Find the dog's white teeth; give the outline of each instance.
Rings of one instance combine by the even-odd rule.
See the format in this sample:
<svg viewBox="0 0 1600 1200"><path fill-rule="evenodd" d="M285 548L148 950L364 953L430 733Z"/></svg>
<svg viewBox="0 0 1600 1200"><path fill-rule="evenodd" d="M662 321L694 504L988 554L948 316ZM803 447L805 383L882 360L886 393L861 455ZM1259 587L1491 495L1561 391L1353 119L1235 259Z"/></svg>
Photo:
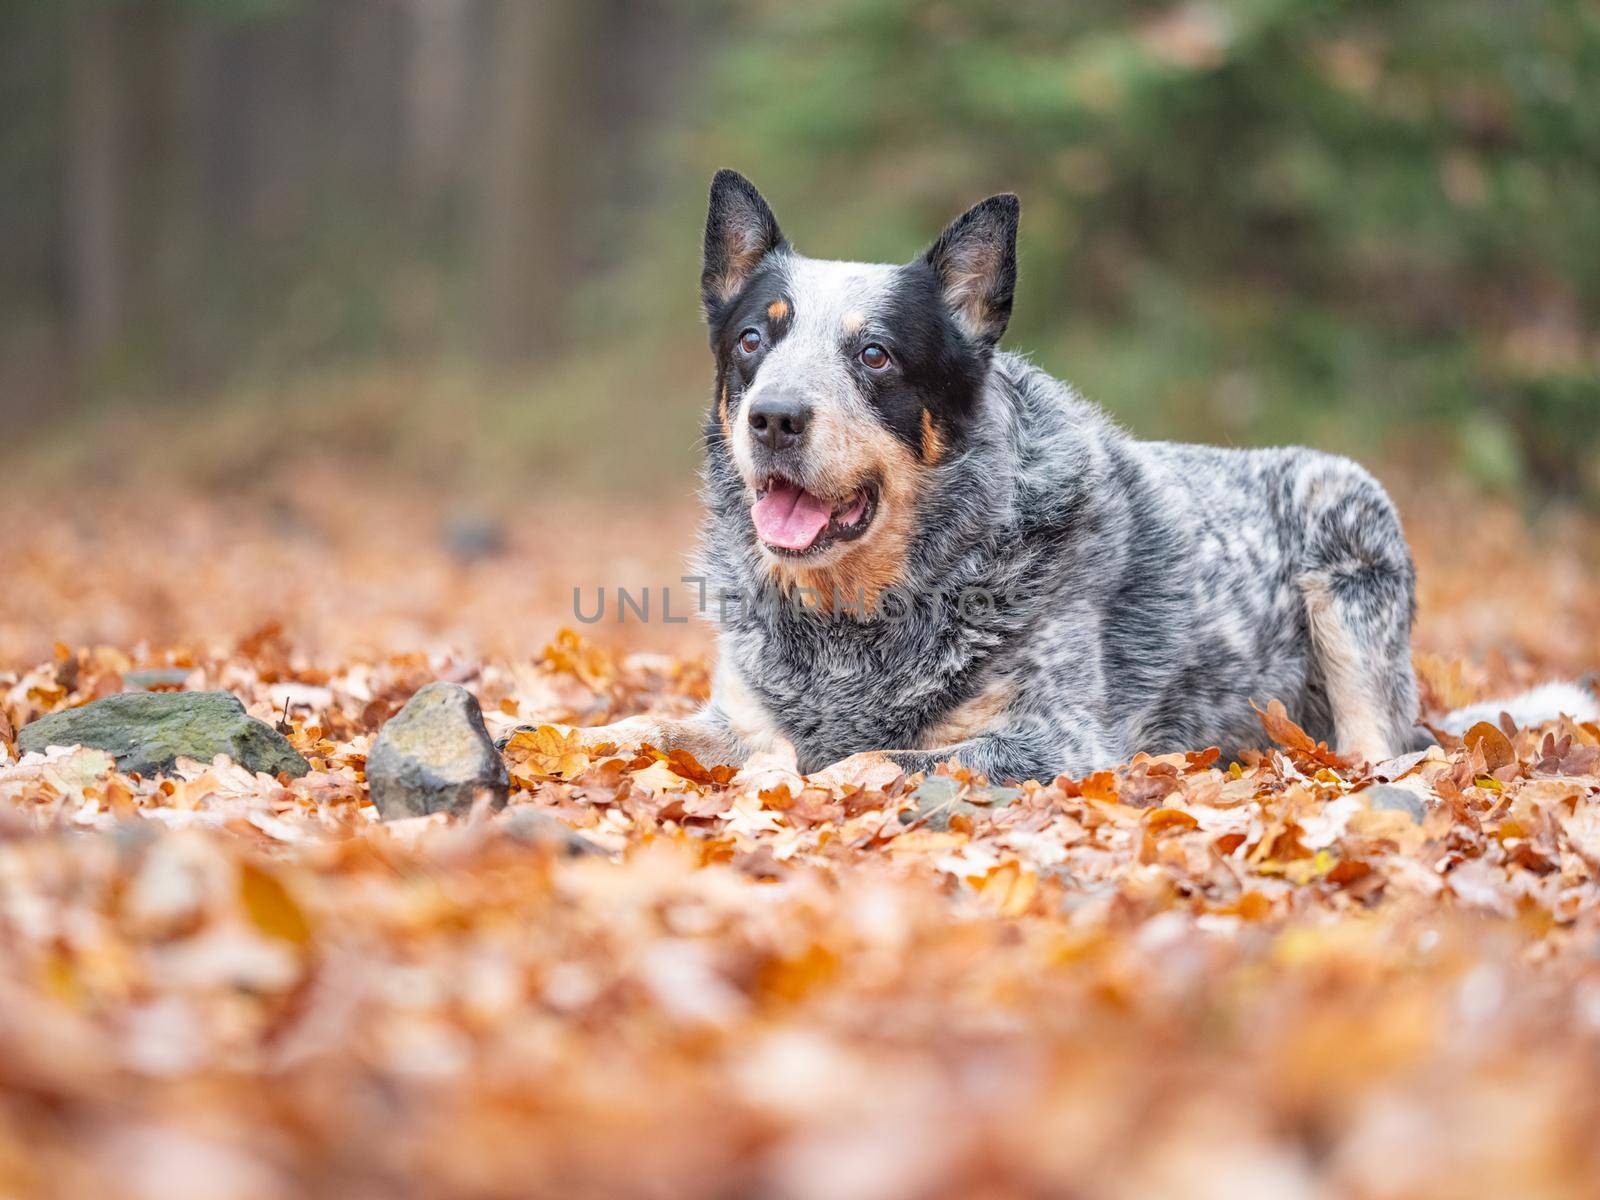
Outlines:
<svg viewBox="0 0 1600 1200"><path fill-rule="evenodd" d="M864 493L856 492L838 508L834 511L832 519L845 527L851 527L859 523L865 514L866 504L866 497Z"/></svg>

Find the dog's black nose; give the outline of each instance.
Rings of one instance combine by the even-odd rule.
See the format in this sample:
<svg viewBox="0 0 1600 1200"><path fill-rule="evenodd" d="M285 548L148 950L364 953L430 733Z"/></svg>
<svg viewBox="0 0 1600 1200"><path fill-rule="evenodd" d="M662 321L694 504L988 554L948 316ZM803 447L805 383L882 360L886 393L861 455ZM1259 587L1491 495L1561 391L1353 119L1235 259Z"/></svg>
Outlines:
<svg viewBox="0 0 1600 1200"><path fill-rule="evenodd" d="M805 430L810 413L810 405L787 393L771 393L757 399L749 408L748 419L755 437L773 450L782 450L799 442Z"/></svg>

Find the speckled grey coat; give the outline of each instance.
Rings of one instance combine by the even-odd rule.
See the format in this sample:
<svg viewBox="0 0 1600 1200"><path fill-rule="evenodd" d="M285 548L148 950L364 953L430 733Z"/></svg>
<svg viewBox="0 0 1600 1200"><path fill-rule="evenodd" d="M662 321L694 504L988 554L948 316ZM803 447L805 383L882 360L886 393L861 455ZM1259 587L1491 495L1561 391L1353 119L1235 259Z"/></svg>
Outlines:
<svg viewBox="0 0 1600 1200"><path fill-rule="evenodd" d="M912 771L952 758L995 779L1085 774L1136 754L1216 746L1231 754L1265 737L1252 705L1280 700L1309 733L1375 760L1411 745L1418 700L1409 655L1415 575L1400 524L1382 488L1355 463L1304 449L1240 451L1135 441L1074 392L998 344L1012 311L1019 204L1015 195L990 196L953 222L921 257L902 265L832 262L799 255L750 181L726 170L712 180L701 285L717 379L706 423L705 518L699 562L719 630L720 660L709 705L687 722L636 718L584 734L598 740L685 748L704 761L743 763L753 752L792 750L806 773L858 754L884 754ZM822 610L800 602L813 585Z"/></svg>
<svg viewBox="0 0 1600 1200"><path fill-rule="evenodd" d="M726 606L719 643L723 679L743 685L809 771L862 751L885 750L911 770L951 757L996 779L1080 774L1148 752L1220 745L1226 754L1264 741L1253 707L1278 698L1312 735L1375 756L1410 743L1417 701L1409 654L1415 576L1400 522L1379 483L1351 461L1304 449L1240 451L1134 440L1085 400L1017 355L996 353L966 443L931 470L906 561L904 591L912 597L909 619L870 619L805 611L786 601L751 531L745 487L727 455L712 450L705 470L707 513L699 565L712 589L746 601ZM928 734L952 725L982 725L956 741L932 745ZM715 703L707 718L726 724Z"/></svg>

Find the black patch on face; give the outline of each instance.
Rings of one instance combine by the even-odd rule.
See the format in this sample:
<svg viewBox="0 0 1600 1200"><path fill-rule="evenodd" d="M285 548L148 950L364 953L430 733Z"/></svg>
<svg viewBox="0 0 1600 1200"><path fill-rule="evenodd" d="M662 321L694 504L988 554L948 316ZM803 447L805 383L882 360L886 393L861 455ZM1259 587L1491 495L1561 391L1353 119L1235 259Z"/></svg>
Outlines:
<svg viewBox="0 0 1600 1200"><path fill-rule="evenodd" d="M706 430L708 440L719 444L722 438L720 406L724 385L728 394L728 415L730 423L737 417L743 396L761 363L793 326L794 304L785 289L785 277L780 264L769 258L752 276L744 288L727 302L708 310L709 342L716 361L716 382L712 413ZM744 353L739 344L741 336L747 329L755 329L761 336L761 344L754 353ZM783 304L782 312L774 316L773 305Z"/></svg>
<svg viewBox="0 0 1600 1200"><path fill-rule="evenodd" d="M923 435L923 414L926 410L946 445L957 443L975 413L990 359L989 347L977 345L960 331L943 300L943 290L933 268L921 261L903 267L881 310L870 314L867 326L844 347L884 425L916 453L920 453ZM873 372L859 361L859 351L872 341L884 345L893 360L887 369Z"/></svg>
<svg viewBox="0 0 1600 1200"><path fill-rule="evenodd" d="M922 453L925 411L946 448L958 444L977 407L993 349L966 336L944 302L944 289L934 269L923 260L904 266L882 304L869 312L866 326L856 334L844 336L837 351L849 362L881 423L918 456ZM791 329L797 305L806 298L787 293L787 277L779 260L770 257L736 296L708 313L710 345L718 367L712 416L706 428L709 442L721 443L720 400L726 384L729 422L737 418L743 397L763 360ZM886 370L872 371L859 360L860 351L873 341L886 347L893 361ZM740 336L750 328L761 333L761 346L748 355L739 346ZM785 308L775 317L771 307L781 301Z"/></svg>

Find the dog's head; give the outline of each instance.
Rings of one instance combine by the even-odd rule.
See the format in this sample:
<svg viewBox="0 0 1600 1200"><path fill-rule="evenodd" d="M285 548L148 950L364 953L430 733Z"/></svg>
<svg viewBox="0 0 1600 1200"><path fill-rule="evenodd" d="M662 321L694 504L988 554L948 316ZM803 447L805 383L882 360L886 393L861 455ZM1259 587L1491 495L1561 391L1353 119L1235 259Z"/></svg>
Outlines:
<svg viewBox="0 0 1600 1200"><path fill-rule="evenodd" d="M747 491L751 524L764 556L785 577L813 585L822 580L873 593L899 580L917 502L940 463L959 451L978 410L993 351L1008 322L1013 297L1018 200L1010 194L989 197L952 223L925 254L903 266L811 260L790 248L765 200L744 177L722 170L712 182L705 238L702 295L717 366L717 388L710 430L714 452L729 455Z"/></svg>

